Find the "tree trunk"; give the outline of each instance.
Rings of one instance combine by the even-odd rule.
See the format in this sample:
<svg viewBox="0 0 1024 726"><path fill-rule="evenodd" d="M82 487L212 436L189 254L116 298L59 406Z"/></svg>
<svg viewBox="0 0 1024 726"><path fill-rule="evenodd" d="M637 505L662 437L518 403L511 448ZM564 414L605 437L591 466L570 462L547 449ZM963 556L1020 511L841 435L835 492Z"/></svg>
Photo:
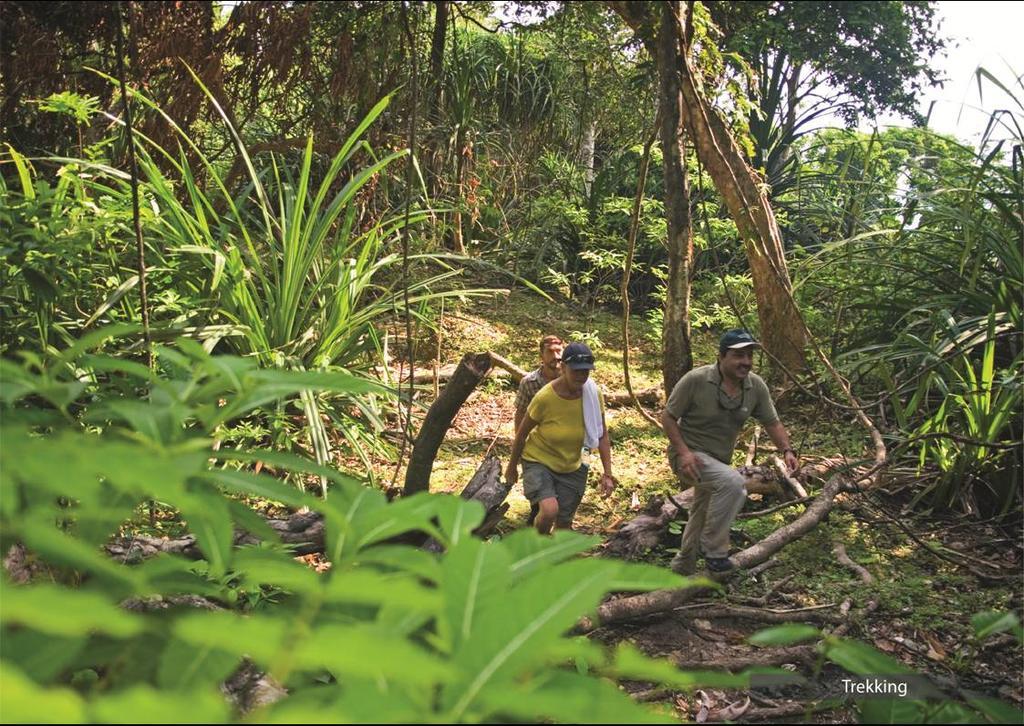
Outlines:
<svg viewBox="0 0 1024 726"><path fill-rule="evenodd" d="M456 201L452 225L452 249L456 254L465 255L465 247L463 237L463 207L465 203L465 182L466 166L468 162L467 156L471 153L471 144L463 126L460 124L456 137L455 147L456 151Z"/></svg>
<svg viewBox="0 0 1024 726"><path fill-rule="evenodd" d="M596 131L597 123L591 119L583 123L583 137L581 145L581 163L584 173L584 188L585 196L589 205L595 173L595 153Z"/></svg>
<svg viewBox="0 0 1024 726"><path fill-rule="evenodd" d="M711 106L693 70L687 52L684 27L676 2L670 4L674 14L674 29L681 51L679 55L680 88L683 100L683 121L694 143L698 155L722 197L744 241L752 276L761 327L761 338L766 350L791 372L806 370L804 328L794 301L780 232L761 180L746 161L741 150L727 127Z"/></svg>
<svg viewBox="0 0 1024 726"><path fill-rule="evenodd" d="M403 495L409 496L420 491L429 491L429 484L432 467L439 447L459 410L468 397L491 368L491 359L488 353L478 353L465 355L448 383L431 406L417 436L407 470Z"/></svg>
<svg viewBox="0 0 1024 726"><path fill-rule="evenodd" d="M662 367L664 390L670 393L678 380L692 368L693 362L690 341L689 307L690 297L690 271L693 255L693 234L688 181L686 170L682 104L679 69L681 62L675 30L678 20L679 2L662 2L660 22L656 40L659 81L660 131L662 149L669 266L663 324L663 354Z"/></svg>
<svg viewBox="0 0 1024 726"><path fill-rule="evenodd" d="M661 4L659 34L666 20L671 19L678 47L675 57L678 68L682 122L702 163L707 169L718 192L722 196L744 242L751 270L761 326L761 337L766 349L789 370L795 372L806 368L804 349L806 342L805 331L791 294L792 288L785 261L780 232L760 179L750 167L722 119L718 117L697 81L688 58L689 45L682 7L675 0ZM662 50L655 29L655 20L648 4L612 0L609 4L638 35L654 59L660 58ZM672 192L672 184L666 175L666 190ZM670 198L667 192L666 208Z"/></svg>
<svg viewBox="0 0 1024 726"><path fill-rule="evenodd" d="M443 87L443 66L449 10L449 3L445 0L434 1L435 13L435 18L429 59L431 92L429 98L428 117L432 122L437 120L440 106Z"/></svg>

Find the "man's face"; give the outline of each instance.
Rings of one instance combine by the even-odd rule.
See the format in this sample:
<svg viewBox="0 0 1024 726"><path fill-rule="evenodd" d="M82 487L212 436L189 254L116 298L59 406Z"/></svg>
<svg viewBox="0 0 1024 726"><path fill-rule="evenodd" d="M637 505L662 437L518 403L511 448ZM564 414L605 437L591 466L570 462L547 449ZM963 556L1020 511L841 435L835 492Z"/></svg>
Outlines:
<svg viewBox="0 0 1024 726"><path fill-rule="evenodd" d="M553 343L545 346L542 353L542 367L553 377L558 375L559 368L563 347L561 343Z"/></svg>
<svg viewBox="0 0 1024 726"><path fill-rule="evenodd" d="M590 376L591 370L587 369L578 370L574 370L565 365L561 366L561 375L571 393L577 393L581 391L584 385Z"/></svg>
<svg viewBox="0 0 1024 726"><path fill-rule="evenodd" d="M727 350L719 356L719 364L723 376L735 380L745 380L753 368L753 364L754 346L749 346L744 348Z"/></svg>

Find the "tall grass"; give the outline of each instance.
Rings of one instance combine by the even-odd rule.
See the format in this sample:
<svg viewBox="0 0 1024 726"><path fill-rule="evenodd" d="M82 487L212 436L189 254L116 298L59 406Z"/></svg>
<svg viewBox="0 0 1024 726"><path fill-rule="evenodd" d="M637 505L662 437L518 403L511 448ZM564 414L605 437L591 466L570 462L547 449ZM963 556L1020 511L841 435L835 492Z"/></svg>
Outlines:
<svg viewBox="0 0 1024 726"><path fill-rule="evenodd" d="M881 381L894 423L894 446L922 476L917 501L941 508L954 507L970 511L1005 511L1020 501L1022 417L1022 302L1024 298L1024 243L1020 157L1023 139L1018 111L1006 111L1014 121L1000 124L1011 136L998 142L987 134L976 151L942 138L919 135L921 146L910 146L903 170L902 189L874 189L870 169L885 150L873 140L859 151L860 185L848 193L860 200L875 200L877 206L836 204L846 215L853 209L859 216L847 229L858 233L825 246L804 265L801 283L806 295L816 288L831 295L828 304L834 314L834 336L846 352L841 359L848 371L863 382Z"/></svg>
<svg viewBox="0 0 1024 726"><path fill-rule="evenodd" d="M195 78L220 116L244 170L244 180L236 185L158 105L140 93L135 97L175 129L180 143L176 150L165 149L144 136L139 143L140 170L155 217L149 231L158 238L153 243L169 258L193 256L201 261L205 276L175 281L210 302L209 321L229 324L242 333L226 341L239 354L255 357L264 366L298 370L337 368L369 377L382 352L381 331L386 322L407 314L429 326L431 304L447 296L483 294L491 291L460 289L454 279L462 272L433 255L411 255L412 263L421 266L413 280L401 275L402 258L395 244L405 224L418 225L428 212L421 210L360 223L357 197L395 161L409 156L406 148L378 157L363 136L390 103L388 96L375 105L326 164L326 170L319 174L313 138L309 136L297 164L272 154L262 163L252 156L215 97ZM349 425L354 411L376 431L384 427L379 397L362 395L336 401L326 412L368 465L364 447L379 441L362 426ZM316 458L325 464L329 454L321 399L307 391L300 396ZM432 263L437 271L426 273L424 263Z"/></svg>

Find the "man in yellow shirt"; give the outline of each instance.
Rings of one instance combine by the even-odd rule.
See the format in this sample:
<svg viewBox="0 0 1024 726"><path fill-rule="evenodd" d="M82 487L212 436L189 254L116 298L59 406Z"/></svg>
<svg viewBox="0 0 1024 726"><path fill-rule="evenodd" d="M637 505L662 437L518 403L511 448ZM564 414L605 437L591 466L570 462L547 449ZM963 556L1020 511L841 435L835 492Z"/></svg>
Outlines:
<svg viewBox="0 0 1024 726"><path fill-rule="evenodd" d="M506 482L513 486L518 479L518 467L522 458L524 495L540 507L534 525L541 534L549 534L553 526L569 529L586 487L588 468L582 461L583 443L588 433L584 420L584 388L594 367L594 355L584 343L571 343L563 350L560 376L539 391L528 406L527 413L518 428L506 472ZM599 437L597 443L604 472L600 482L601 493L607 497L618 483L612 473L610 440L604 422L603 403L598 392Z"/></svg>

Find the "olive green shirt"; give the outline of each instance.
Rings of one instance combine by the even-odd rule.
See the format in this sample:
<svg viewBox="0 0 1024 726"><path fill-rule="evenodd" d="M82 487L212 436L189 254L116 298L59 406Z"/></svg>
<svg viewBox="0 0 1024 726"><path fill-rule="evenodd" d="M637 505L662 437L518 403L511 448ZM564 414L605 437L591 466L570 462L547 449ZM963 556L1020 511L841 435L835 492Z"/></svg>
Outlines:
<svg viewBox="0 0 1024 726"><path fill-rule="evenodd" d="M721 377L716 363L693 369L677 382L667 402L666 410L679 424L684 441L691 450L704 452L729 465L736 441L745 421L753 415L764 425L772 424L779 418L766 385L762 378L752 372L744 379L741 394L735 398L729 397L721 384ZM674 446L669 446L669 456L674 468L678 455Z"/></svg>

